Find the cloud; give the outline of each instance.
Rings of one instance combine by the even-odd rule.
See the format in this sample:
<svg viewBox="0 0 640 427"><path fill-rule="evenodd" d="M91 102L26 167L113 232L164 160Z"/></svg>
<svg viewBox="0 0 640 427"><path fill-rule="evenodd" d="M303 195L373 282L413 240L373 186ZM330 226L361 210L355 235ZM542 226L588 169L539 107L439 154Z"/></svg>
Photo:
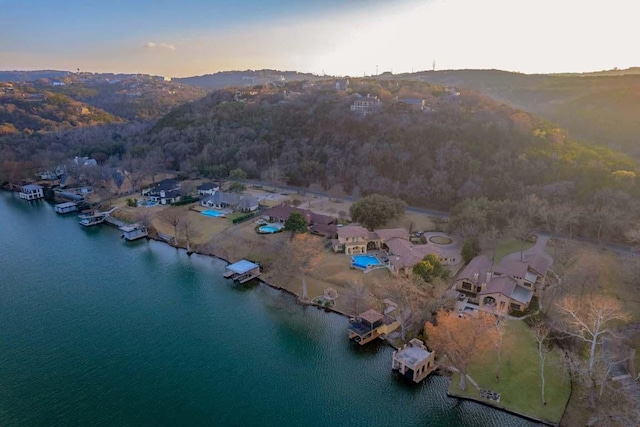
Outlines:
<svg viewBox="0 0 640 427"><path fill-rule="evenodd" d="M167 43L157 43L150 41L144 45L145 48L150 49L154 49L169 50L173 51L177 49L176 48L175 45Z"/></svg>

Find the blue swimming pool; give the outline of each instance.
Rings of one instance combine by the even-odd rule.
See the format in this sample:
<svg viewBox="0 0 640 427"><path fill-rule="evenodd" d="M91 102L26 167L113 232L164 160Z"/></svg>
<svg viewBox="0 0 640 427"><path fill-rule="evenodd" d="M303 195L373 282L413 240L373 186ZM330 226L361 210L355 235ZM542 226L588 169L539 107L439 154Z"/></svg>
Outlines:
<svg viewBox="0 0 640 427"><path fill-rule="evenodd" d="M264 233L275 233L281 230L279 229L281 228L270 225L265 225L258 228L259 232Z"/></svg>
<svg viewBox="0 0 640 427"><path fill-rule="evenodd" d="M204 210L206 211L202 211L201 214L212 217L221 217L225 216L225 213L219 211L213 210Z"/></svg>
<svg viewBox="0 0 640 427"><path fill-rule="evenodd" d="M381 263L376 257L367 255L357 255L352 257L352 266L363 269L366 269L373 266L377 266L381 264Z"/></svg>

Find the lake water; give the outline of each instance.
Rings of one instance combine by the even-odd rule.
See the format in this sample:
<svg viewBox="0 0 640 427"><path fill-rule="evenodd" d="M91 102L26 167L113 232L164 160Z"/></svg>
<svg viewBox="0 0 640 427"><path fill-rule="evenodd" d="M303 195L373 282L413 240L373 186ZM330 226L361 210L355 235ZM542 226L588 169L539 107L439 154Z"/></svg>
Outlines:
<svg viewBox="0 0 640 427"><path fill-rule="evenodd" d="M347 319L337 315L296 305L291 297L264 285L238 286L222 278L225 264L217 259L193 255L153 241L124 242L117 230L104 225L87 228L79 226L76 215L61 217L45 202L25 202L13 194L0 191L0 426L52 425L255 426L530 426L534 423L473 403L446 397L448 379L434 375L421 385L408 384L390 370L392 349L379 343L362 348L347 341Z"/></svg>

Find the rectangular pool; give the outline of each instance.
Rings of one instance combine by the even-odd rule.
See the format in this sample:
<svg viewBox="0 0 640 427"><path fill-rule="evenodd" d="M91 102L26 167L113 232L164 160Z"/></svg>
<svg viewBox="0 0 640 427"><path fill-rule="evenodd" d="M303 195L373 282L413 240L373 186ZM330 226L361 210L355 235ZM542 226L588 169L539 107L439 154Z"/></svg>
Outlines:
<svg viewBox="0 0 640 427"><path fill-rule="evenodd" d="M380 265L381 263L376 257L367 255L357 255L352 257L352 266L363 269L367 269L367 268Z"/></svg>
<svg viewBox="0 0 640 427"><path fill-rule="evenodd" d="M202 215L213 217L224 217L226 214L223 212L218 211L214 210L206 210L201 212Z"/></svg>

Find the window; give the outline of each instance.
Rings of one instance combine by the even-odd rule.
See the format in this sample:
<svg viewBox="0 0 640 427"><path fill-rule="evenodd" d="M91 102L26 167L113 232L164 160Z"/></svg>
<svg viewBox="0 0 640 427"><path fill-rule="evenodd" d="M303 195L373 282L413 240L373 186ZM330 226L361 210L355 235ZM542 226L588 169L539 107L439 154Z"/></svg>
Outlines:
<svg viewBox="0 0 640 427"><path fill-rule="evenodd" d="M467 282L463 282L462 285L462 289L468 290L470 291L472 289L471 284Z"/></svg>
<svg viewBox="0 0 640 427"><path fill-rule="evenodd" d="M520 304L512 303L511 302L510 307L511 309L516 311L520 311L521 309L521 308Z"/></svg>

